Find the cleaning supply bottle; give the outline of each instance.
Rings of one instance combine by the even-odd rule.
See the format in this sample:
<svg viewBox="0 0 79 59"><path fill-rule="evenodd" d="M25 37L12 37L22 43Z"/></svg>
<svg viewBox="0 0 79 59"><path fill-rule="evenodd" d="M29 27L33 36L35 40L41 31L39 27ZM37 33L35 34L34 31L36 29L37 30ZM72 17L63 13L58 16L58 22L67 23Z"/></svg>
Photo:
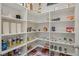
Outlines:
<svg viewBox="0 0 79 59"><path fill-rule="evenodd" d="M7 50L8 46L7 40L4 40L3 38L2 43L2 51Z"/></svg>
<svg viewBox="0 0 79 59"><path fill-rule="evenodd" d="M20 38L18 36L16 39L16 45L19 45L20 43Z"/></svg>
<svg viewBox="0 0 79 59"><path fill-rule="evenodd" d="M10 49L12 46L12 39L8 39L8 45Z"/></svg>
<svg viewBox="0 0 79 59"><path fill-rule="evenodd" d="M12 41L12 46L16 46L16 38L13 38Z"/></svg>

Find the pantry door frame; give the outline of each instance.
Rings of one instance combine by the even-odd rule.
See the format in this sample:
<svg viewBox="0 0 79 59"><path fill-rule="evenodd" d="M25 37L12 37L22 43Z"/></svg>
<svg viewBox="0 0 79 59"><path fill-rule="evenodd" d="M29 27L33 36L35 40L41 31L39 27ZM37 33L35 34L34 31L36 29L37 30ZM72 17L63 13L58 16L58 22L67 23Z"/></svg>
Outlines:
<svg viewBox="0 0 79 59"><path fill-rule="evenodd" d="M1 2L0 4L0 54L1 52Z"/></svg>

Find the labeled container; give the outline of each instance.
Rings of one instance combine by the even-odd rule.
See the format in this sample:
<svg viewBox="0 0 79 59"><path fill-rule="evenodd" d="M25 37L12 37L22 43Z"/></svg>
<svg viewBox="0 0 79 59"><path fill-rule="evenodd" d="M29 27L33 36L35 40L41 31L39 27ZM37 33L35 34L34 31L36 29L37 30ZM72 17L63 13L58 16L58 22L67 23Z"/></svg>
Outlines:
<svg viewBox="0 0 79 59"><path fill-rule="evenodd" d="M12 39L8 39L8 47L11 48L12 46Z"/></svg>
<svg viewBox="0 0 79 59"><path fill-rule="evenodd" d="M18 38L20 37L16 38L16 45L19 45L20 43L20 38Z"/></svg>
<svg viewBox="0 0 79 59"><path fill-rule="evenodd" d="M23 38L21 36L20 41L19 43L22 44L24 43Z"/></svg>
<svg viewBox="0 0 79 59"><path fill-rule="evenodd" d="M9 49L8 48L8 44L7 40L2 40L2 51Z"/></svg>
<svg viewBox="0 0 79 59"><path fill-rule="evenodd" d="M13 38L12 41L12 46L16 46L16 38Z"/></svg>

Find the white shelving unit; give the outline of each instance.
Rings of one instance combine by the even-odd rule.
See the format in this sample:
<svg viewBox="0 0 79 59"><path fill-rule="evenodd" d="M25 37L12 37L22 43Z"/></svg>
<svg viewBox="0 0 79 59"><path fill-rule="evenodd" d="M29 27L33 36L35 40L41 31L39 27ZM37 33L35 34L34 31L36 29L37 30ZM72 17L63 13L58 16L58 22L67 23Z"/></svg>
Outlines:
<svg viewBox="0 0 79 59"><path fill-rule="evenodd" d="M57 55L61 55L59 54L61 53L65 55L70 55L74 56L75 55L79 55L79 32L78 34L79 30L78 31L79 27L79 13L78 15L79 8L79 4L72 4L74 5L68 4L56 4L46 8L44 9L48 9L47 11L42 9L42 12L40 13L35 13L31 11L31 12L29 11L24 7L18 4L14 4L2 3L4 4L0 4L0 12L1 10L0 15L0 55L6 55L6 53L8 53L20 48L21 48L21 52L19 53L22 53L18 56L28 56L28 55L30 52L38 47L43 48L45 48L45 44L48 44L47 49L49 49L49 53L48 56L51 56L51 52L52 52L56 55L55 53L57 52ZM5 49L7 50L2 51L2 40L7 40L12 39L18 37L21 36L23 39L23 43L21 44L15 45L12 47ZM70 32L67 32L66 29L67 25L68 26L74 27L74 31ZM76 18L72 20L70 20L68 19L67 16L73 16ZM16 16L16 15L20 15L21 17L21 19L17 19ZM57 18L60 18L60 20L56 21L52 20ZM55 30L52 29L53 26ZM36 56L37 54L38 53L34 54ZM61 47L60 49L58 48ZM51 47L52 45L52 49ZM30 46L30 50L29 48ZM7 29L4 29L5 28Z"/></svg>
<svg viewBox="0 0 79 59"><path fill-rule="evenodd" d="M52 51L58 52L58 53L63 53L63 54L66 54L65 52L61 52L61 51L59 51L59 47L61 47L61 49L63 49L66 48L67 50L68 55L73 55L74 54L75 55L75 52L72 53L72 49L74 52L75 48L73 48L74 47L74 43L75 43L75 31L74 32L66 32L66 26L71 26L75 28L75 21L76 21L76 19L73 20L70 20L66 17L70 15L76 16L76 15L74 15L75 14L75 6L69 7L68 8L60 9L60 10L57 10L52 12L52 11L50 12L50 21L51 23L50 23L50 37L51 39L50 40L54 40L52 41L52 45L55 45L55 46L57 48L56 50L58 51L55 51L55 48L53 49L50 48ZM53 31L51 32L51 28L53 26L56 28L56 31ZM55 19L55 18L60 18L60 20L57 21L52 21L52 19ZM69 43L69 41L68 41L71 37L72 41L74 41L72 44ZM65 37L67 39L67 42L65 42L65 40L64 40ZM51 45L51 42L50 42L50 45ZM52 36L52 35L54 35ZM68 35L70 35L68 36ZM72 38L72 37L74 37ZM59 45L61 45L59 46ZM68 47L70 47L68 48ZM70 37L69 37L70 36ZM72 54L71 53L72 53Z"/></svg>
<svg viewBox="0 0 79 59"><path fill-rule="evenodd" d="M27 24L27 21L26 23L27 17L27 13L26 8L18 4L10 3L12 4L7 3L4 3L0 4L0 12L1 10L0 15L0 19L1 17L0 22L0 55L4 55L8 53L21 48L20 55L24 55L27 50L28 49L24 47L27 47L27 39L26 41L27 35L27 26L26 28ZM2 50L2 46L3 48L2 44L2 40L7 40L7 41L16 37L19 37L20 35L23 40L23 43L17 45L17 42L16 44L15 42L16 45L12 46L13 47L8 46L6 50ZM16 15L20 15L21 17L21 19L16 18ZM9 43L7 44L9 45Z"/></svg>
<svg viewBox="0 0 79 59"><path fill-rule="evenodd" d="M37 27L35 28L36 30L34 33L38 35L35 37L37 37L39 41L38 45L40 45L40 41L41 43L44 42L49 42L49 56L51 52L51 51L61 53L68 55L73 55L71 56L75 55L79 55L78 42L79 41L78 38L78 25L79 27L78 22L79 22L78 19L78 13L79 7L78 9L78 4L57 4L48 8L50 10L48 11L45 10L44 14L43 12L39 14L36 14L35 12L35 15L33 11L33 13L31 12L33 14L31 14L29 19L27 20L32 23L37 24ZM74 27L74 31L72 32L67 32L66 30L66 26L69 26ZM59 47L62 47L62 49L66 48L68 50L66 54L63 49L62 53L60 50L59 52ZM43 29L43 25L47 26L45 25L47 25L48 31L44 32ZM53 49L50 48L51 44L57 46L57 50ZM75 18L76 19L70 20L68 19L67 16L74 16ZM56 31L51 31L51 27L54 26L56 27ZM58 21L52 21L50 20L54 19L56 18L60 18L60 20ZM72 43L70 43L69 39L72 39ZM65 42L64 38L68 39L67 40L67 42ZM39 28L43 30L38 31ZM48 40L45 40L47 36L47 39L50 39ZM32 31L31 34L33 33ZM31 22L30 20L31 18Z"/></svg>

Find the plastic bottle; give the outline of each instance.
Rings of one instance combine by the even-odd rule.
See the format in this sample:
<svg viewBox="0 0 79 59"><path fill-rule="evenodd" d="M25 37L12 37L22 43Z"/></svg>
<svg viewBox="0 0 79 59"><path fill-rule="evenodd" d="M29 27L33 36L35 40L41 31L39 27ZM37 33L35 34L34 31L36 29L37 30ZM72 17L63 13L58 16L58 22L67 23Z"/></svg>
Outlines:
<svg viewBox="0 0 79 59"><path fill-rule="evenodd" d="M11 48L12 46L12 39L8 39L8 47Z"/></svg>
<svg viewBox="0 0 79 59"><path fill-rule="evenodd" d="M16 38L13 38L12 41L12 46L16 46Z"/></svg>
<svg viewBox="0 0 79 59"><path fill-rule="evenodd" d="M2 40L2 51L7 50L8 46L8 44L7 40Z"/></svg>
<svg viewBox="0 0 79 59"><path fill-rule="evenodd" d="M16 45L19 45L20 43L20 38L18 36L16 39Z"/></svg>
<svg viewBox="0 0 79 59"><path fill-rule="evenodd" d="M21 36L20 40L20 44L24 43L23 42L23 38Z"/></svg>

